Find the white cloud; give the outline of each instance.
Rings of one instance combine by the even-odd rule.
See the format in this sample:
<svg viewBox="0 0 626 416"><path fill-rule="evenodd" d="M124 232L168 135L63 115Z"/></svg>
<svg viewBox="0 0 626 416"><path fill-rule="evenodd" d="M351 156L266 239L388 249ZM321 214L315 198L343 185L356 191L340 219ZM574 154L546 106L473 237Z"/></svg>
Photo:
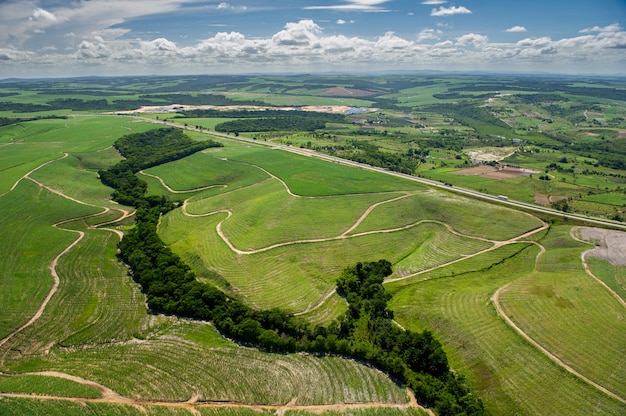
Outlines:
<svg viewBox="0 0 626 416"><path fill-rule="evenodd" d="M488 43L488 39L487 36L472 33L457 37L457 45L465 46L470 45L474 45L472 46L478 47L482 46Z"/></svg>
<svg viewBox="0 0 626 416"><path fill-rule="evenodd" d="M617 23L616 23L603 27L595 26L591 28L586 28L579 31L581 33L589 33L598 32L602 33L611 32L617 32L621 30L621 26Z"/></svg>
<svg viewBox="0 0 626 416"><path fill-rule="evenodd" d="M32 14L31 19L37 21L41 21L56 22L62 20L54 14L41 8L38 8L34 10Z"/></svg>
<svg viewBox="0 0 626 416"><path fill-rule="evenodd" d="M447 1L443 0L426 0L421 2L421 4L428 5L438 5L447 3Z"/></svg>
<svg viewBox="0 0 626 416"><path fill-rule="evenodd" d="M473 14L470 10L463 6L455 7L457 6L452 6L448 8L442 6L437 9L432 9L431 16L446 16L460 14Z"/></svg>
<svg viewBox="0 0 626 416"><path fill-rule="evenodd" d="M409 36L401 36L393 32L387 32L377 37L349 36L333 34L327 35L321 25L310 19L287 23L282 29L263 37L250 37L238 32L220 32L211 37L189 44L181 45L157 33L152 39L129 39L127 29L96 25L90 28L79 26L64 27L58 36L64 39L62 43L49 42L31 49L21 48L6 41L0 49L0 77L33 75L65 76L91 74L199 73L228 72L344 70L359 71L414 69L434 69L535 70L595 72L623 72L626 67L626 32L617 25L587 29L582 35L557 39L547 37L527 38L514 42L493 42L486 36L476 33L450 34L437 28L429 28ZM29 13L22 17L28 21ZM335 22L328 23L336 29ZM59 31L51 28L45 32ZM345 25L351 21L342 19Z"/></svg>
<svg viewBox="0 0 626 416"><path fill-rule="evenodd" d="M506 32L515 33L525 32L528 30L523 26L514 26L507 29L506 28Z"/></svg>
<svg viewBox="0 0 626 416"><path fill-rule="evenodd" d="M338 19L336 22L337 24L342 25L346 24L347 23L346 21L342 19Z"/></svg>
<svg viewBox="0 0 626 416"><path fill-rule="evenodd" d="M528 38L521 40L516 43L517 46L523 47L540 48L552 44L552 39L548 37L543 37L539 38L535 38L535 39Z"/></svg>
<svg viewBox="0 0 626 416"><path fill-rule="evenodd" d="M416 39L417 42L420 43L425 41L434 40L439 40L441 37L443 33L441 30L429 29L423 29L418 35Z"/></svg>
<svg viewBox="0 0 626 416"><path fill-rule="evenodd" d="M381 7L380 6L390 1L391 0L343 0L345 4L335 5L313 6L307 6L303 9L314 10L321 10L325 9L332 10L355 11L378 12L387 12L388 10Z"/></svg>
<svg viewBox="0 0 626 416"><path fill-rule="evenodd" d="M227 10L242 11L246 11L248 7L244 6L235 6L231 4L226 2L221 2L217 7L218 10Z"/></svg>

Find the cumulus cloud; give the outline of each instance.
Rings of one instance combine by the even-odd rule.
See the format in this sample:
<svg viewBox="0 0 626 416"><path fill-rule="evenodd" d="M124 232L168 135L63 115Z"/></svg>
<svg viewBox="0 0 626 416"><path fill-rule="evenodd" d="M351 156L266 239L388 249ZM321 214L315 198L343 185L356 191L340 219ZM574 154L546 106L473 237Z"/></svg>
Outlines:
<svg viewBox="0 0 626 416"><path fill-rule="evenodd" d="M443 33L441 30L429 29L423 29L418 35L416 39L417 42L420 43L425 41L438 40L440 39Z"/></svg>
<svg viewBox="0 0 626 416"><path fill-rule="evenodd" d="M447 8L442 6L437 9L432 9L431 16L437 16L437 17L454 15L461 14L472 14L471 10L470 10L463 6L455 7L457 6L452 6Z"/></svg>
<svg viewBox="0 0 626 416"><path fill-rule="evenodd" d="M493 42L485 35L476 33L452 34L438 28L428 28L409 36L388 32L376 37L349 36L325 33L321 25L312 20L305 19L285 24L283 28L263 37L248 37L243 33L222 31L211 37L182 45L161 35L156 35L151 39L129 38L127 29L96 26L88 30L62 30L63 44L46 43L57 48L42 49L41 45L29 52L16 46L0 48L0 77L25 75L26 67L38 71L56 69L59 75L69 76L69 70L78 68L81 74L112 74L114 70L127 75L137 73L192 73L270 71L356 70L411 69L447 69L522 70L543 69L584 71L583 64L589 73L594 69L600 72L618 72L626 67L626 32L617 25L584 28L579 36L556 39L548 37L527 37L516 42ZM347 20L339 19L330 25L351 23ZM27 21L30 13L22 18Z"/></svg>
<svg viewBox="0 0 626 416"><path fill-rule="evenodd" d="M482 46L488 43L488 37L483 35L471 33L458 37L456 44L463 46L472 45L478 47Z"/></svg>
<svg viewBox="0 0 626 416"><path fill-rule="evenodd" d="M523 26L514 26L507 29L506 28L506 32L514 33L525 32L528 30Z"/></svg>
<svg viewBox="0 0 626 416"><path fill-rule="evenodd" d="M443 0L426 0L421 2L421 4L428 5L438 5L447 3L447 1Z"/></svg>

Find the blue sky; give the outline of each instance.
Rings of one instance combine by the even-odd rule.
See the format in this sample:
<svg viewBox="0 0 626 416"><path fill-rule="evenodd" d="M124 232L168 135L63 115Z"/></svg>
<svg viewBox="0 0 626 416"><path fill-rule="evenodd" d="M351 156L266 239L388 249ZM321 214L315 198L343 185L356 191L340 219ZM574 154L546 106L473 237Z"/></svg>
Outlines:
<svg viewBox="0 0 626 416"><path fill-rule="evenodd" d="M626 0L474 0L452 1L426 0L241 0L219 1L182 0L0 0L0 78L18 77L157 74L191 74L273 72L368 72L402 70L483 71L626 74Z"/></svg>

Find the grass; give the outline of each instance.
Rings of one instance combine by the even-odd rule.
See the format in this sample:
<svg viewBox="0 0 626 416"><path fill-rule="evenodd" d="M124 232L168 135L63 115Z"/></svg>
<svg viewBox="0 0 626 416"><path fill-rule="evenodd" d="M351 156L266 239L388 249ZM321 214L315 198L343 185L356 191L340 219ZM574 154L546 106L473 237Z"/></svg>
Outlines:
<svg viewBox="0 0 626 416"><path fill-rule="evenodd" d="M28 368L40 367L71 373L100 383L127 397L141 397L147 400L166 400L185 401L197 394L200 400L223 401L262 404L286 404L296 397L299 404L322 404L352 402L368 402L403 403L407 401L404 389L394 384L383 374L376 370L353 361L337 357L318 357L296 354L285 355L262 353L253 349L236 347L224 348L209 347L169 336L165 336L138 342L88 346L78 349L59 350L53 355L40 357L31 361L23 360L14 371L24 371Z"/></svg>
<svg viewBox="0 0 626 416"><path fill-rule="evenodd" d="M441 225L427 223L406 229L384 234L379 233L325 241L301 243L278 247L258 253L239 255L233 252L217 234L216 227L227 215L222 213L206 217L194 218L184 217L179 210L166 215L161 224L160 233L165 242L185 259L191 259L200 275L201 269L196 265L201 264L204 269L214 270L226 279L238 293L254 305L263 308L280 307L289 311L298 312L318 303L334 287L334 283L340 272L349 265L361 261L375 261L383 257L397 264L402 271L411 273L441 264L459 257L458 249L467 254L489 247L489 243L460 237L450 233ZM436 234L437 238L428 240ZM435 248L434 253L428 250Z"/></svg>
<svg viewBox="0 0 626 416"><path fill-rule="evenodd" d="M327 416L405 416L403 415L415 416L426 415L427 413L417 409L409 409L379 408L371 408L369 409L332 410L322 411L321 413L315 412L316 415ZM311 416L313 412L288 410L284 414L287 416Z"/></svg>
<svg viewBox="0 0 626 416"><path fill-rule="evenodd" d="M622 397L626 396L626 380L622 377L626 372L626 345L619 341L621 334L626 333L626 311L605 289L583 271L580 259L580 251L588 248L579 243L570 243L566 240L570 227L557 227L542 242L548 250L539 266L539 272L525 276L514 282L502 295L502 303L505 309L528 334L578 371Z"/></svg>
<svg viewBox="0 0 626 416"><path fill-rule="evenodd" d="M90 405L86 408L83 404L66 400L42 400L34 398L0 397L0 413L7 416L39 415L43 414L53 416L77 416L84 415L88 410L96 414L94 407ZM126 413L130 415L134 415L138 413Z"/></svg>
<svg viewBox="0 0 626 416"><path fill-rule="evenodd" d="M39 353L53 345L65 347L78 346L87 343L103 343L115 339L119 341L128 340L145 333L149 322L143 294L127 275L127 269L114 258L118 236L108 231L89 231L76 247L60 259L57 269L60 279L59 289L46 308L40 319L17 336L11 345L22 353L34 354Z"/></svg>
<svg viewBox="0 0 626 416"><path fill-rule="evenodd" d="M300 315L305 319L312 324L326 326L343 315L347 310L347 304L345 300L335 293L324 301L319 307Z"/></svg>
<svg viewBox="0 0 626 416"><path fill-rule="evenodd" d="M626 300L626 267L619 265L612 265L606 261L589 256L586 259L591 269L592 273L605 283L623 299Z"/></svg>
<svg viewBox="0 0 626 416"><path fill-rule="evenodd" d="M227 160L221 157L221 149L217 148L197 153L191 156L178 161L166 164L146 170L146 173L160 177L168 186L177 191L190 191L200 188L215 185L226 185L224 189L218 188L213 190L212 194L225 191L230 191L256 183L268 178L269 176L261 170L249 165ZM149 177L142 176L142 179L149 182L150 192L156 192L157 188L162 188L161 184ZM189 197L198 192L191 192L183 196Z"/></svg>
<svg viewBox="0 0 626 416"><path fill-rule="evenodd" d="M415 276L384 284L393 295L391 306L400 325L413 330L431 329L443 343L455 371L467 377L492 414L625 414L626 407L560 368L505 323L489 300L496 290L508 284L499 299L507 314L529 335L582 374L625 397L624 311L612 296L581 269L580 253L589 247L570 239L568 227L558 226L531 238L537 243L515 243L472 257L461 257L492 246L487 240L508 240L542 224L533 216L434 190L408 181L278 150L221 139L226 147L207 150L179 161L147 170L183 194L168 192L155 177L144 176L151 193L189 200L188 211L199 215L226 208L234 214L221 225L224 233L240 249L260 248L297 239L336 238L350 228L369 206L375 208L346 238L288 245L253 254L235 254L215 232L225 213L190 219L176 210L163 217L160 231L164 239L190 263L201 279L218 285L259 308L279 307L302 314L309 322L327 324L346 311L345 301L335 293L326 299L342 269L357 262L386 258L394 263L395 277L421 272ZM52 224L116 207L108 201L110 190L100 184L95 172L120 160L111 144L122 135L156 127L149 123L134 123L130 117L71 115L66 120L40 120L0 128L0 228L4 235L0 248L0 338L30 318L53 283L49 268L52 260L84 231L83 240L60 259L56 269L62 282L39 319L0 348L1 370L17 376L0 378L0 391L98 398L97 390L62 379L23 373L54 370L96 381L128 397L150 400L223 400L267 405L369 403L407 404L405 391L380 372L349 359L292 354L270 355L225 339L209 324L147 314L143 296L115 257L117 235L88 227L120 216L119 211L63 224L68 231L52 228ZM502 181L454 175L457 151L433 149L422 174L530 202L536 192L577 197L575 204L595 212L603 204L613 211L623 205L619 180L611 177L553 172L552 182L526 177ZM187 409L146 404L142 408L116 404L10 397L0 393L0 414L73 414L168 415L190 414ZM389 137L368 138L388 151L403 152L438 133L399 125L376 127L389 130ZM306 96L304 89L291 91L302 96L280 97L272 87L236 93L240 98L261 97L275 103L345 103L370 106L370 101ZM405 107L440 102L432 95L476 80L447 80L436 85L403 90L392 95ZM509 162L539 169L564 156L581 169L597 161L565 152L517 153ZM592 270L624 298L625 268L590 258ZM364 416L422 414L416 410L366 408L322 413ZM22 175L51 160L30 176L54 189L102 208L80 205L24 180L8 193ZM260 414L256 408L197 406L199 414L242 415ZM421 123L433 128L467 130L441 115L420 113ZM296 134L286 137L267 135L269 140L334 144L327 138L311 140L312 135ZM17 102L42 102L49 98L28 90L13 98ZM179 122L213 128L218 120L185 119ZM313 411L265 410L265 414L318 415ZM518 127L532 128L537 122L517 113ZM603 111L605 121L623 117L623 111ZM600 140L580 131L572 139L582 141ZM569 129L569 121L556 119L551 128ZM280 177L292 192L305 198L293 197L272 175ZM409 228L388 233L360 234L403 227ZM535 270L539 244L546 248ZM325 133L342 135L343 125ZM228 186L198 191L192 190L213 185ZM453 259L456 263L426 272ZM199 141L207 134L189 133ZM526 130L519 137L534 139ZM593 130L599 134L613 134L608 130ZM153 90L155 85L134 86ZM604 173L621 173L599 168Z"/></svg>
<svg viewBox="0 0 626 416"><path fill-rule="evenodd" d="M221 154L230 160L234 160L262 167L285 181L294 194L305 196L321 196L338 195L425 189L422 185L369 171L353 168L338 164L326 162L318 159L282 151L250 146L230 146L226 149L222 149Z"/></svg>
<svg viewBox="0 0 626 416"><path fill-rule="evenodd" d="M88 386L69 380L56 377L37 375L21 375L19 376L0 376L0 392L5 393L27 393L41 395L47 395L71 397L93 398L97 398L101 397L101 393L93 387Z"/></svg>
<svg viewBox="0 0 626 416"><path fill-rule="evenodd" d="M596 413L617 415L623 413L626 407L568 374L530 345L498 317L489 299L497 288L532 275L534 262L538 249L534 246L530 246L514 257L499 264L473 272L459 274L458 269L464 262L421 276L425 281L400 281L386 284L386 288L394 294L391 303L397 321L408 329L419 330L426 328L431 329L441 336L446 351L456 371L467 376L468 380L480 394L488 411L493 414L585 414ZM552 317L544 318L543 313L534 312L533 325L545 325ZM483 265L487 265L497 258L495 252L484 254ZM512 249L506 247L498 249L502 259L509 257ZM473 262L478 263L482 259L474 257ZM517 320L517 313L512 313L513 318ZM561 346L552 351L561 351ZM506 290L508 300L510 291Z"/></svg>
<svg viewBox="0 0 626 416"><path fill-rule="evenodd" d="M495 205L483 203L452 194L429 191L414 194L409 197L378 206L371 217L367 218L354 232L355 233L378 229L390 229L421 220L428 220L439 221L449 225L457 231L465 235L496 240L503 240L515 237L541 225L540 221L535 217Z"/></svg>
<svg viewBox="0 0 626 416"><path fill-rule="evenodd" d="M24 180L12 192L0 198L0 211L4 214L0 218L0 227L3 231L2 243L0 243L0 269L4 272L0 284L0 303L4 311L0 322L0 336L4 337L12 330L24 323L33 315L54 283L48 267L55 257L78 237L75 233L55 229L51 225L61 221L101 212L101 209L77 204L48 191L42 190L30 180Z"/></svg>
<svg viewBox="0 0 626 416"><path fill-rule="evenodd" d="M317 239L335 237L348 230L371 205L397 196L397 194L370 194L341 197L300 198L289 195L282 184L276 180L268 180L253 186L220 195L191 204L187 207L188 213L197 214L209 213L224 209L233 210L234 215L223 224L223 231L236 246L243 250L257 249L279 243L308 239Z"/></svg>

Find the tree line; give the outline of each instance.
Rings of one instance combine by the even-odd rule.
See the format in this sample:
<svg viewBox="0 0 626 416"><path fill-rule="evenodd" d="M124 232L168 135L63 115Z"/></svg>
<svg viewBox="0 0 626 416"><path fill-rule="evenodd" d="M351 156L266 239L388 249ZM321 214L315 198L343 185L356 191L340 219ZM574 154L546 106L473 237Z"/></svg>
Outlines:
<svg viewBox="0 0 626 416"><path fill-rule="evenodd" d="M145 182L131 179L137 171L157 163L174 160L199 149L194 142L168 128L123 137L114 145L126 159L99 174L104 183L114 188L113 199L121 203L132 201L136 209L135 226L126 232L119 246L119 256L130 268L132 276L146 295L149 308L155 312L210 321L224 334L241 342L274 352L304 351L321 354L332 353L367 361L413 390L419 402L436 410L440 415L473 414L485 414L480 399L471 394L463 379L450 371L446 355L441 345L429 331L420 332L404 331L393 322L393 312L386 307L391 297L382 286L385 277L392 273L391 264L385 260L357 264L346 268L337 280L337 291L348 302L348 310L342 317L326 327L310 325L303 319L277 309L257 310L213 286L200 282L191 268L158 237L157 226L160 216L174 208L175 204L163 197L147 196ZM178 144L172 146L170 138Z"/></svg>
<svg viewBox="0 0 626 416"><path fill-rule="evenodd" d="M270 112L262 111L253 112L255 118L250 118L250 112L235 120L227 121L216 125L214 130L222 132L259 132L282 131L313 131L326 128L326 122L345 122L345 117L342 115L312 112L298 111L284 111L266 110Z"/></svg>

